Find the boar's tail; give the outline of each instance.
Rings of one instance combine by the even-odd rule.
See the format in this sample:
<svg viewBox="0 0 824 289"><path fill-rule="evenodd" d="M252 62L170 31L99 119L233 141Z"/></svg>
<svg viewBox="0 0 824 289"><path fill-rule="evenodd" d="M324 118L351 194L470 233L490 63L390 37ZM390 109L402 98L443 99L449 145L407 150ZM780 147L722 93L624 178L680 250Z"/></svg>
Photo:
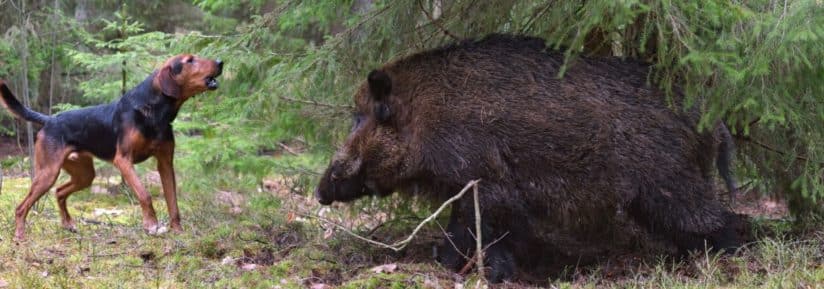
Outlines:
<svg viewBox="0 0 824 289"><path fill-rule="evenodd" d="M719 174L723 179L729 192L730 204L732 204L736 197L738 192L738 185L731 171L731 165L735 147L730 131L725 124L721 123L720 143L716 160L716 163Z"/></svg>

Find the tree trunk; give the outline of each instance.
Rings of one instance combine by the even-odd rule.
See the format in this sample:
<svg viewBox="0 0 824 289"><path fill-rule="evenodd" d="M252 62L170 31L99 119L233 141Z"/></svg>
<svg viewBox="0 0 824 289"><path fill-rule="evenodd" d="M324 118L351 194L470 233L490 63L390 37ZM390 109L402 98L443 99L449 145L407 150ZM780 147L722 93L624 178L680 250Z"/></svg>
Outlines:
<svg viewBox="0 0 824 289"><path fill-rule="evenodd" d="M87 0L78 0L76 4L74 13L75 19L77 22L82 23L86 22L86 21L88 17L87 4Z"/></svg>
<svg viewBox="0 0 824 289"><path fill-rule="evenodd" d="M121 29L118 34L122 40L126 40L128 36L125 30L127 23L127 19L125 16L127 12L126 9L126 4L121 1L121 12L123 16L122 20ZM127 74L126 67L127 63L124 59L121 64L121 78L122 76L121 85L121 96L125 95L126 91L127 79ZM125 49L122 48L117 51L120 52L125 52Z"/></svg>
<svg viewBox="0 0 824 289"><path fill-rule="evenodd" d="M51 61L51 65L49 79L48 104L47 102L47 112L50 116L52 114L53 98L54 93L55 73L55 68L56 64L55 60L55 56L57 44L57 33L52 33L52 42ZM57 12L59 8L59 0L53 0L53 7L52 24L57 23Z"/></svg>
<svg viewBox="0 0 824 289"><path fill-rule="evenodd" d="M24 105L30 107L30 92L28 78L28 33L28 29L24 28L28 26L28 17L26 14L25 1L21 1L21 27L23 27L21 35L22 40L21 59L22 92ZM34 159L33 144L34 146L33 128L31 122L26 121L27 141L28 151L30 164L29 175L33 181L34 175L34 168L35 164Z"/></svg>

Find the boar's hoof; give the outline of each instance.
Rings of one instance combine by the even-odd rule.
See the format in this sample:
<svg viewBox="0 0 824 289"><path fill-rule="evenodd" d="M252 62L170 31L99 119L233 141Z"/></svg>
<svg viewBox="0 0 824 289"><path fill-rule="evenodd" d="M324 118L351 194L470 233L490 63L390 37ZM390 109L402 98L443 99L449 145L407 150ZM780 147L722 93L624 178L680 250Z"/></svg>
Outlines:
<svg viewBox="0 0 824 289"><path fill-rule="evenodd" d="M465 257L457 251L449 243L448 245L448 240L445 240L443 245L438 246L434 246L433 251L435 260L444 267L450 270L457 271L461 269L461 268L467 261Z"/></svg>
<svg viewBox="0 0 824 289"><path fill-rule="evenodd" d="M708 249L717 252L728 254L733 254L743 241L741 235L747 231L745 222L737 215L731 212L725 212L725 219L726 222L724 226L711 233L703 235L693 234L683 234L676 239L676 243L679 247L680 255L685 256L695 251L702 251Z"/></svg>
<svg viewBox="0 0 824 289"><path fill-rule="evenodd" d="M494 245L485 251L485 259L484 265L486 269L485 275L488 281L492 283L499 283L505 280L511 279L514 274L515 268L515 261L512 254L501 246ZM474 254L474 247L470 246L460 250L467 253L459 253L454 247L469 244L458 244L452 245L448 239L440 246L433 249L436 261L446 268L458 272L466 266L467 259L471 258Z"/></svg>
<svg viewBox="0 0 824 289"><path fill-rule="evenodd" d="M485 265L487 268L486 277L489 282L494 283L499 283L505 280L511 279L513 277L515 269L515 263L513 255L508 251L499 246L493 246L486 251Z"/></svg>

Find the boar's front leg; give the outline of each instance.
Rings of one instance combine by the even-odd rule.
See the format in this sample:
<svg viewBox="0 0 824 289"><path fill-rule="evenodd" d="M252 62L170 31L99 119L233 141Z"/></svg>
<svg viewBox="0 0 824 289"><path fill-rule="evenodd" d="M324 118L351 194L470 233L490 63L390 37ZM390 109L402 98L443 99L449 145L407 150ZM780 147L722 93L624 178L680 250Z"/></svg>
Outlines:
<svg viewBox="0 0 824 289"><path fill-rule="evenodd" d="M441 265L451 270L456 271L460 270L471 258L473 254L472 250L474 241L467 228L458 222L460 210L458 204L453 204L449 222L446 229L446 234L442 244L437 248L435 258Z"/></svg>
<svg viewBox="0 0 824 289"><path fill-rule="evenodd" d="M474 210L463 204L453 204L449 223L447 227L447 235L442 244L438 249L436 258L438 262L447 268L458 272L471 261L476 252ZM505 238L500 240L490 246L489 243L495 241L501 236L498 231L493 229L488 222L482 221L482 239L485 250L485 256L486 276L489 281L495 283L511 278L514 273L515 261L508 247L510 241ZM470 201L462 203L473 203Z"/></svg>

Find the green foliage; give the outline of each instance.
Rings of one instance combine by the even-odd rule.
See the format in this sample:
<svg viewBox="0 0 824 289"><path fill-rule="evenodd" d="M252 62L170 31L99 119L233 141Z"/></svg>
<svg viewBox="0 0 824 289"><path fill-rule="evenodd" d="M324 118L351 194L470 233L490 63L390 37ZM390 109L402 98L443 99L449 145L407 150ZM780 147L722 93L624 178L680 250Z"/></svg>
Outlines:
<svg viewBox="0 0 824 289"><path fill-rule="evenodd" d="M91 33L80 27L75 30L79 39L87 45L76 48L68 48L67 52L73 62L93 77L81 83L79 87L88 103L104 103L118 98L122 93L143 80L158 64L165 60L163 55L158 55L158 52L166 52L170 43L173 39L171 35L160 32L149 32L145 33L143 24L120 12L115 12L113 20L102 19L104 26L98 33Z"/></svg>
<svg viewBox="0 0 824 289"><path fill-rule="evenodd" d="M70 197L69 210L80 220L77 233L70 233L60 227L57 209L53 201L28 219L29 241L20 244L10 241L5 234L0 242L0 281L6 282L9 288L209 288L213 287L228 288L305 288L313 284L325 284L341 288L450 288L459 285L472 289L478 281L474 274L460 281L450 270L433 263L428 249L432 239L419 238L401 255L367 245L339 231L325 238L318 225L306 220L287 222L282 216L285 211L251 204L251 199L271 199L268 192L244 192L250 201L239 203L244 213L234 214L227 207L215 203L210 193L189 191L181 195L185 232L147 238L140 228L140 207L125 194L111 195L79 193ZM793 240L782 236L786 223L765 220L757 230L767 236L728 256L698 255L687 257L678 262L651 259L646 262L631 261L627 257L604 267L582 266L570 269L569 278L550 279L548 284L531 284L537 286L565 288L777 288L791 287L814 288L824 279L823 257L824 236L819 232ZM6 178L0 200L0 207L14 207L30 185L28 178ZM13 232L13 210L2 210L0 214L0 232ZM95 215L96 208L125 211L123 216ZM155 194L154 203L162 221L166 219L162 198ZM388 264L397 265L396 269L376 274L371 268ZM430 227L421 232L426 236L441 236L438 228ZM372 236L380 240L388 237L385 226ZM403 228L388 235L405 235ZM526 286L530 284L516 283L511 286ZM251 269L241 265L255 265ZM152 191L160 190L154 185Z"/></svg>
<svg viewBox="0 0 824 289"><path fill-rule="evenodd" d="M290 220L288 213L318 209L314 201L296 196L298 201L260 189L262 179L275 175L294 181L307 197L321 169L348 131L352 94L368 71L391 59L465 38L478 37L495 32L528 34L545 38L550 46L566 53L570 66L578 56L616 56L645 60L656 68L648 80L672 93L684 91L686 104L701 106L704 128L724 120L735 131L738 144L737 172L751 188L785 197L799 216L819 210L824 193L824 43L824 4L819 0L771 1L576 0L566 1L455 0L343 1L198 0L169 3L165 1L124 1L95 0L85 8L62 1L0 1L0 76L20 91L25 78L35 109L58 111L111 101L140 81L171 55L187 52L227 61L219 90L197 96L184 105L174 125L177 133L176 164L186 234L143 239L139 228L140 212L132 195L75 194L69 208L81 219L91 218L96 207L124 209L125 215L106 219L102 225L82 222L79 235L60 231L54 206L49 206L29 220L31 241L25 248L0 239L0 280L22 288L135 287L306 287L309 280L349 287L432 287L431 280L447 287L456 285L451 274L429 262L428 252L406 252L408 258L427 261L402 263L395 274L371 274L368 268L396 258L337 232L328 238L314 220ZM761 240L725 260L706 255L682 264L654 263L650 269L632 268L635 275L616 281L596 271L573 281L558 280L555 287L782 287L818 284L823 278L820 231L802 241L784 240L782 236L793 230L787 221L758 220L756 231ZM392 221L379 230L388 238L405 233L410 221L391 215L422 217L429 207L425 200L399 201L398 196L377 201L370 199L350 208L351 212L373 217L387 212ZM30 185L24 178L7 179L0 195L0 208L13 208ZM274 249L270 268L248 271L237 266L265 249ZM216 201L215 192L228 191L243 197L238 214ZM9 157L0 162L5 170L26 171L26 157ZM0 233L13 231L13 210L0 210ZM167 219L157 185L151 187L161 220ZM51 103L44 97L51 83L60 92ZM155 252L156 260L142 260L140 251ZM98 162L98 175L105 176L107 167ZM440 235L436 228L428 228L424 235ZM10 125L0 128L4 134L14 132ZM141 175L154 164L140 165ZM1 123L12 124L5 112ZM80 11L89 15L86 20L76 16ZM223 265L225 256L236 260Z"/></svg>
<svg viewBox="0 0 824 289"><path fill-rule="evenodd" d="M793 199L798 194L814 202L819 201L824 197L824 128L819 125L824 119L824 86L820 82L824 74L824 20L821 13L824 9L818 1L796 1L791 3L775 4L763 1L747 5L724 7L733 13L715 15L716 19L702 19L716 29L707 31L697 31L698 36L686 39L689 50L681 58L676 68L684 70L683 76L687 82L687 90L693 95L703 95L709 100L705 105L706 114L703 123L709 124L716 119L726 117L731 125L747 141L746 157L756 165L758 174L766 184L784 191Z"/></svg>
<svg viewBox="0 0 824 289"><path fill-rule="evenodd" d="M16 61L18 59L15 57L13 58L5 58L0 64L0 78L5 79L15 71L11 69L17 65ZM0 55L8 56L15 52L13 47L10 42L2 41L0 44Z"/></svg>
<svg viewBox="0 0 824 289"><path fill-rule="evenodd" d="M229 10L236 10L244 8L251 8L258 12L261 6L267 2L266 0L245 0L241 1L233 0L193 0L192 3L202 8L207 11L213 12L217 12Z"/></svg>
<svg viewBox="0 0 824 289"><path fill-rule="evenodd" d="M48 86L50 82L40 78L52 67L57 63L63 63L65 60L58 48L61 44L62 35L57 35L64 30L58 21L53 21L56 13L49 9L33 11L29 10L32 5L24 5L26 1L5 1L0 4L0 12L3 16L0 20L0 73L0 79L5 80L24 102L25 96L29 95L30 105L37 108L47 107L50 103ZM11 117L3 113L0 117L0 123L4 124L0 129L1 134L12 134L14 126L5 124L11 124ZM28 81L28 87L22 86ZM40 87L45 89L35 89Z"/></svg>
<svg viewBox="0 0 824 289"><path fill-rule="evenodd" d="M732 127L739 141L740 171L758 187L790 199L797 214L821 209L820 201L824 194L824 128L820 124L824 119L824 85L819 84L824 72L823 9L820 1L752 1L745 3L722 1L554 1L550 2L512 1L398 1L374 3L362 14L325 1L291 4L255 20L239 30L243 34L223 45L230 47L242 42L248 57L264 63L277 59L274 69L262 74L244 74L243 81L256 84L249 93L273 95L267 101L253 102L256 107L274 108L271 114L248 114L247 123L262 119L262 124L279 123L271 136L279 138L301 137L328 155L329 143L336 143L346 131L347 106L355 86L360 83L367 71L393 58L467 37L477 37L494 32L521 33L543 37L555 48L563 50L571 61L579 55L609 55L638 58L651 62L655 69L649 80L671 93L685 92L687 105L699 105L705 113L701 126L707 127L723 119ZM295 31L306 33L308 27L325 35L322 39L295 35ZM327 33L336 25L344 25L335 33Z"/></svg>
<svg viewBox="0 0 824 289"><path fill-rule="evenodd" d="M394 58L465 38L478 37L495 32L528 34L545 38L550 46L565 52L571 66L579 55L615 56L648 60L655 68L648 80L671 93L684 92L686 105L697 105L704 111L703 128L724 120L735 132L738 145L737 174L754 188L788 198L798 215L821 210L824 187L824 86L819 83L824 76L824 4L816 0L780 1L683 1L661 0L592 1L416 0L392 1L244 1L196 0L173 7L158 1L135 2L123 7L111 1L94 2L101 11L90 10L99 20L82 23L68 17L69 12L56 10L61 19L50 25L51 10L40 11L30 18L0 19L11 28L4 33L12 41L0 43L0 78L17 73L20 30L34 35L57 26L65 31L54 45L47 37L30 39L29 77L36 86L53 50L71 75L64 85L82 91L83 99L68 98L74 104L102 103L118 97L122 88L134 86L171 54L186 52L225 59L227 67L218 91L197 96L185 105L175 125L180 133L177 165L193 176L221 173L219 177L198 183L199 188L232 186L252 187L263 176L274 174L300 175L308 186L348 131L352 93L368 71ZM282 144L299 144L300 157L275 157L265 152L282 151Z"/></svg>

